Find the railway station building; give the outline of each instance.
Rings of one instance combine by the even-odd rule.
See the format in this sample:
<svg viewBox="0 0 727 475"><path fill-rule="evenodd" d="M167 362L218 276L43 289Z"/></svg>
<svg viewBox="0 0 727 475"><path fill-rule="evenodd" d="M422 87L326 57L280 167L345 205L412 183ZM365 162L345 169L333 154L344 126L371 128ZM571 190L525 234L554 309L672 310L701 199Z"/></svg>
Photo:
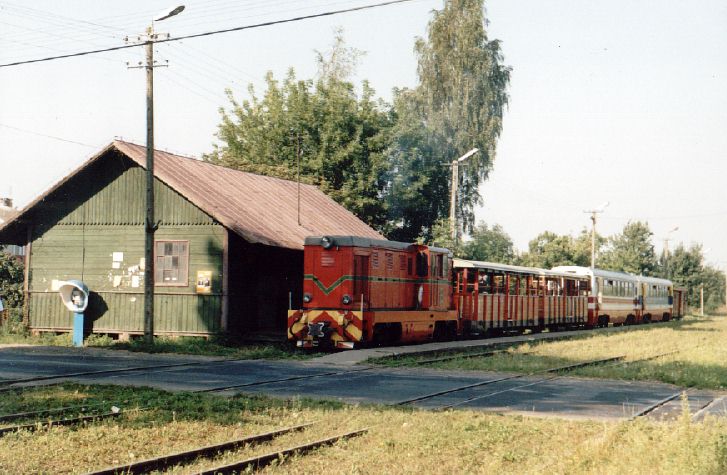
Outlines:
<svg viewBox="0 0 727 475"><path fill-rule="evenodd" d="M0 226L0 243L25 246L25 319L31 331L70 332L73 317L63 304L57 291L60 282L78 278L90 289L89 308L85 311L87 331L125 336L143 334L144 279L153 277L155 283L154 330L157 335L209 336L219 334L243 335L257 332L284 333L288 306L301 307L304 241L307 235L344 234L383 239L379 234L314 186L229 169L202 161L157 150L154 156L155 217L158 227L155 233L155 276L145 276L144 248L145 236L145 181L146 147L116 139Z"/></svg>

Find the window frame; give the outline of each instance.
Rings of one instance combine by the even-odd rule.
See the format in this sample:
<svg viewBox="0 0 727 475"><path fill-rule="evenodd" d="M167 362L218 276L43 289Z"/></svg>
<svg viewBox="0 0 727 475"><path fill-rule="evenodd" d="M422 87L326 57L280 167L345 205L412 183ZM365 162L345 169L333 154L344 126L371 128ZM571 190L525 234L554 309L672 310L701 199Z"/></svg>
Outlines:
<svg viewBox="0 0 727 475"><path fill-rule="evenodd" d="M153 278L155 287L189 287L190 263L190 240L170 239L160 239L158 240L154 239L154 273ZM162 281L158 282L156 278L159 268L157 264L157 260L159 256L157 252L157 248L160 243L186 243L186 249L185 256L186 262L185 275L176 282L172 282L168 283L163 280L163 269L162 272ZM166 253L162 256L166 257Z"/></svg>

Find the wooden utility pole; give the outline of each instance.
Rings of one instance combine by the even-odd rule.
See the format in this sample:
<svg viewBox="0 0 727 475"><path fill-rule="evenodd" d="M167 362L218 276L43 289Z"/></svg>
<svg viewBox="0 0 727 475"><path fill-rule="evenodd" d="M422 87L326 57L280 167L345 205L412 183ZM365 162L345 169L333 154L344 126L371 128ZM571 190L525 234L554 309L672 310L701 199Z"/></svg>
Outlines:
<svg viewBox="0 0 727 475"><path fill-rule="evenodd" d="M154 286L155 282L154 261L154 234L156 229L154 207L154 117L153 94L153 73L154 63L153 56L154 36L153 23L147 30L147 40L145 44L146 54L146 116L147 124L146 147L146 207L145 230L144 311L144 338L146 343L152 344L154 332Z"/></svg>
<svg viewBox="0 0 727 475"><path fill-rule="evenodd" d="M146 126L147 130L146 143L146 191L145 195L146 209L144 226L145 230L144 276L144 338L146 343L153 344L154 328L154 287L155 283L154 260L154 235L158 225L155 221L154 196L154 137L153 70L155 66L153 56L153 50L154 44L157 39L157 35L154 31L154 21L161 21L179 14L186 8L182 4L164 12L154 19L146 31L146 37L143 42L146 54L146 64L129 68L146 68ZM127 36L126 41L130 41ZM136 40L141 41L141 37Z"/></svg>

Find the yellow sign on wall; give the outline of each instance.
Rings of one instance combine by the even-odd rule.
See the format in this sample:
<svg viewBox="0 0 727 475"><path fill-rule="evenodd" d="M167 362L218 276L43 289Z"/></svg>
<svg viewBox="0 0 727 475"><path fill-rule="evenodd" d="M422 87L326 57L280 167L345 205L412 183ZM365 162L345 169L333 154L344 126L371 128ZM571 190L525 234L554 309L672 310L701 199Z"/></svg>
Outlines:
<svg viewBox="0 0 727 475"><path fill-rule="evenodd" d="M197 294L211 294L212 288L211 290L212 276L212 271L197 271L196 290Z"/></svg>

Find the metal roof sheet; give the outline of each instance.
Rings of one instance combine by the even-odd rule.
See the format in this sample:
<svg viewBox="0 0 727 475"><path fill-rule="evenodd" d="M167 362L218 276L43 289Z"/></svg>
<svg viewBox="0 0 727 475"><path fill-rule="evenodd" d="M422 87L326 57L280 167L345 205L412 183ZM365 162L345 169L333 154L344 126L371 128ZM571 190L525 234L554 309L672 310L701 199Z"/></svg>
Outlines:
<svg viewBox="0 0 727 475"><path fill-rule="evenodd" d="M249 242L293 249L302 249L306 236L315 235L344 234L385 240L385 238L313 185L300 184L300 226L297 217L298 187L297 182L243 172L155 149L154 160L154 175L223 225ZM146 163L146 146L115 140L69 175L64 178L20 212L17 219L87 166L117 150L145 169ZM14 219L0 226L0 231L12 223Z"/></svg>

